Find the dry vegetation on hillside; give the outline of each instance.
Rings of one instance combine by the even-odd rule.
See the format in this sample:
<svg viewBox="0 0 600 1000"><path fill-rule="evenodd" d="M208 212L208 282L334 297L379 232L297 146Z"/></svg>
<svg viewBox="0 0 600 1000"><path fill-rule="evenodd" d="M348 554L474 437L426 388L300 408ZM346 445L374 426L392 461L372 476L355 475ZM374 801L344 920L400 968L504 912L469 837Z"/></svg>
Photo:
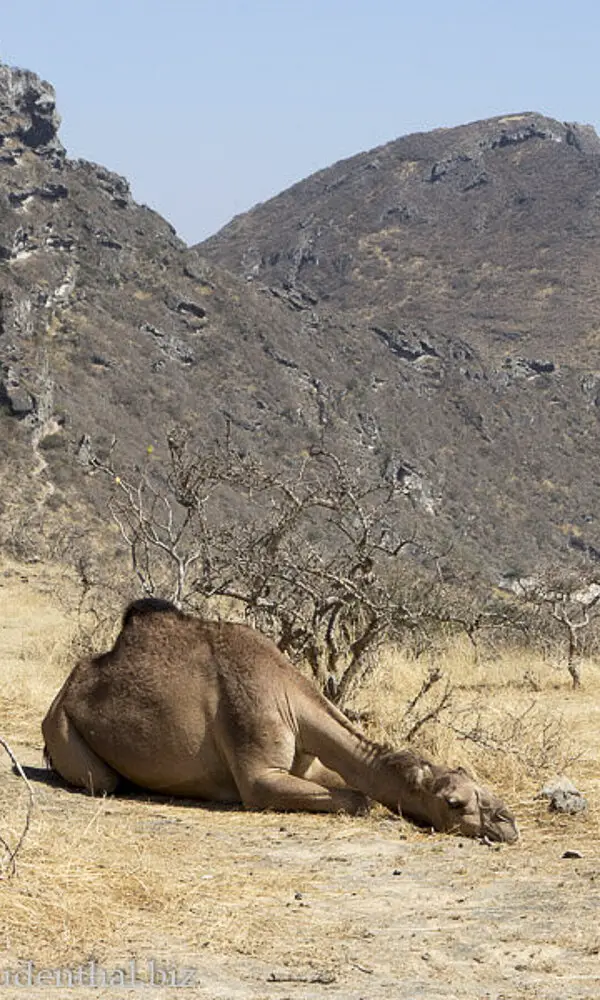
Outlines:
<svg viewBox="0 0 600 1000"><path fill-rule="evenodd" d="M519 654L475 665L469 649L457 647L437 657L452 692L438 720L421 726L415 742L438 757L469 766L512 803L522 826L523 842L513 849L491 849L455 838L426 834L376 807L368 818L253 814L155 798L92 799L47 782L41 768L40 720L67 670L80 623L65 610L78 605L76 584L55 567L0 565L0 653L3 684L0 693L0 730L27 768L37 798L31 829L17 859L16 875L0 879L0 974L30 959L40 968L75 967L91 960L110 968L150 958L172 967L194 966L200 997L307 998L454 997L469 1000L480 996L590 998L598 995L597 957L600 944L594 916L600 849L600 669L586 663L583 688L573 692L564 666ZM399 743L418 716L437 704L444 681L437 682L407 717L405 710L427 676L431 664L388 651L353 701L371 735ZM590 800L588 815L568 818L549 814L535 795L543 779L564 768ZM6 757L0 755L0 835L13 844L22 826L28 799ZM566 848L580 851L581 860L560 860ZM19 988L1 991L4 997L23 996Z"/></svg>

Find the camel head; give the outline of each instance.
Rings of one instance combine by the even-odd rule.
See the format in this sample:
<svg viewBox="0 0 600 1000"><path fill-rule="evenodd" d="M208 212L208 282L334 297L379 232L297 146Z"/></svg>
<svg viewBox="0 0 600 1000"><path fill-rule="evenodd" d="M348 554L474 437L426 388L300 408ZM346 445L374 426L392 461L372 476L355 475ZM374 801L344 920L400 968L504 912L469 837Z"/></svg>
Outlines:
<svg viewBox="0 0 600 1000"><path fill-rule="evenodd" d="M431 784L431 791L436 802L440 825L435 824L436 828L448 832L456 832L464 836L485 838L495 842L513 843L517 841L519 833L515 818L501 799L479 784L462 767L454 770L449 770L434 778Z"/></svg>
<svg viewBox="0 0 600 1000"><path fill-rule="evenodd" d="M448 769L434 764L410 752L404 751L393 755L390 761L403 775L405 783L405 794L399 803L399 811L420 823L434 827L438 831L511 844L518 840L519 833L515 818L502 800L480 785L475 780L464 768Z"/></svg>

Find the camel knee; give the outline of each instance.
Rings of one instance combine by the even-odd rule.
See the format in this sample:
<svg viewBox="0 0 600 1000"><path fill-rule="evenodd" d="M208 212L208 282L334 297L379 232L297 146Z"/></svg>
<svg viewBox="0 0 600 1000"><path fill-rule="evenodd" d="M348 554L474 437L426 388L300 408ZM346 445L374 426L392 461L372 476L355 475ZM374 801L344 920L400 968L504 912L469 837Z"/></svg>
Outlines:
<svg viewBox="0 0 600 1000"><path fill-rule="evenodd" d="M336 811L342 812L351 815L365 816L369 813L370 807L368 798L362 792L346 787L331 787L331 793Z"/></svg>
<svg viewBox="0 0 600 1000"><path fill-rule="evenodd" d="M45 744L45 754L53 770L60 774L67 783L87 790L93 795L114 792L119 780L119 775L96 754L86 743L76 729L62 705L51 705L51 707L42 724L42 728Z"/></svg>
<svg viewBox="0 0 600 1000"><path fill-rule="evenodd" d="M275 795L272 781L267 778L257 777L239 782L240 788L240 793L244 807L249 810L266 810L275 808L274 803Z"/></svg>

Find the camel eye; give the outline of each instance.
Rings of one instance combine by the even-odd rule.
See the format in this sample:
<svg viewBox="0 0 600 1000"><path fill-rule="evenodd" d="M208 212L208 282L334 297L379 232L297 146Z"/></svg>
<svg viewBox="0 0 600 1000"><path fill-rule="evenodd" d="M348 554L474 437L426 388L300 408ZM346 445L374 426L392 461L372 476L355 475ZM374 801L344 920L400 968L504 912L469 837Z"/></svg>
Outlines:
<svg viewBox="0 0 600 1000"><path fill-rule="evenodd" d="M451 809L458 809L464 806L464 801L457 796L447 796L447 803Z"/></svg>

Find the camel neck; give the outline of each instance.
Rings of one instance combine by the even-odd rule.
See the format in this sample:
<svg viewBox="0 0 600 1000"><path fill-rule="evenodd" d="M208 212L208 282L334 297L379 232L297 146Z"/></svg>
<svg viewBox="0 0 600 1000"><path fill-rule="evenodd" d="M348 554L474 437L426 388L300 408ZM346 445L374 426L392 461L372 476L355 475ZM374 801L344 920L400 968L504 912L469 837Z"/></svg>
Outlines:
<svg viewBox="0 0 600 1000"><path fill-rule="evenodd" d="M434 818L430 814L434 806L433 797L424 789L416 788L416 775L421 765L431 768L429 763L410 751L395 752L388 747L370 740L353 727L351 723L335 709L327 722L320 718L318 727L309 726L310 731L305 735L306 749L314 753L328 767L338 772L350 786L384 805L394 812L399 812L423 822L432 822Z"/></svg>
<svg viewBox="0 0 600 1000"><path fill-rule="evenodd" d="M415 793L415 771L418 767L418 758L410 752L402 753L395 753L388 748L368 740L360 735L354 735L355 743L352 756L347 762L348 772L342 776L351 785L382 804L394 812L400 812L412 817L426 820L428 809L418 808L425 806L424 798L430 798L419 793L418 799Z"/></svg>

